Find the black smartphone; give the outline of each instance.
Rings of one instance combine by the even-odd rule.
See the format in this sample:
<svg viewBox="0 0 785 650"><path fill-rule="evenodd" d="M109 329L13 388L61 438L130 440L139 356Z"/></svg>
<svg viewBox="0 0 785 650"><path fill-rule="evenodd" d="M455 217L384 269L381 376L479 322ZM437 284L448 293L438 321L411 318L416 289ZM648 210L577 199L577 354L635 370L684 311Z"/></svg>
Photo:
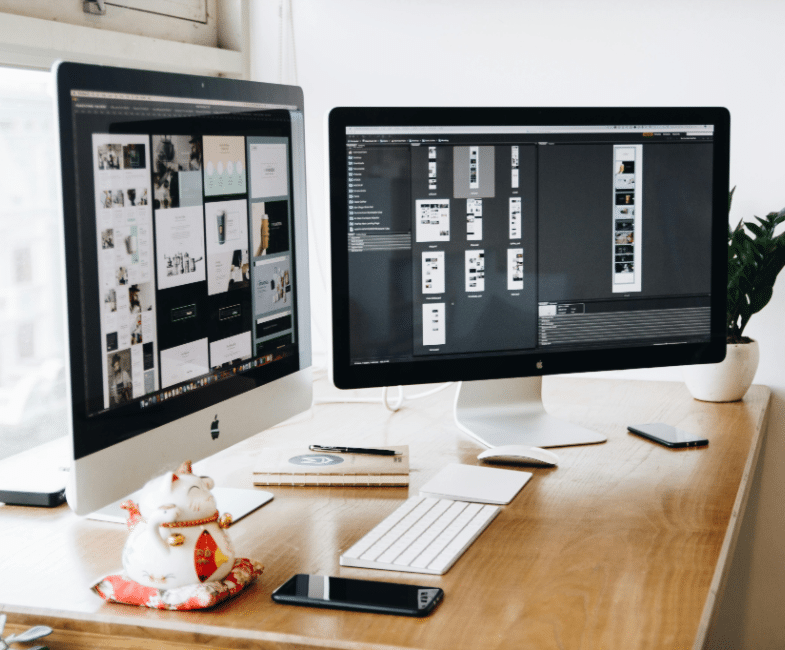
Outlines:
<svg viewBox="0 0 785 650"><path fill-rule="evenodd" d="M653 423L640 425L628 426L629 431L672 448L702 446L708 445L708 440L669 425L662 423Z"/></svg>
<svg viewBox="0 0 785 650"><path fill-rule="evenodd" d="M273 600L280 603L356 611L421 617L430 613L443 598L445 592L440 588L376 581L359 580L317 575L297 574L272 593Z"/></svg>

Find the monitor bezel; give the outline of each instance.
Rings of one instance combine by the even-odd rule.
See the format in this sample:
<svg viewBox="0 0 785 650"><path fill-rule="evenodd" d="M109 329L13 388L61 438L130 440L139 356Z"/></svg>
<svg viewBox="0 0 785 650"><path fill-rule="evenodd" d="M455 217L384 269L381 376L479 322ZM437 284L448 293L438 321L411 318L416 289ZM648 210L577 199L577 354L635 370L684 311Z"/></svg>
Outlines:
<svg viewBox="0 0 785 650"><path fill-rule="evenodd" d="M94 415L87 412L87 403L93 396L87 395L82 381L80 368L85 358L84 338L79 334L86 327L95 326L85 320L82 303L86 298L79 274L70 263L79 257L81 243L77 225L79 220L76 172L73 162L74 138L71 104L71 91L80 91L128 94L280 105L303 111L303 93L300 87L232 79L93 65L70 62L57 62L53 68L56 81L57 114L60 134L60 162L64 256L64 273L68 340L69 392L74 458L79 459L110 448L96 449L84 442L95 436L98 430L112 431L114 436L111 445L118 444L160 427L174 423L188 416L284 378L310 366L310 311L295 319L297 340L304 343L304 351L260 368L253 369L147 409L139 409L135 403ZM308 263L300 265L301 252L307 253L307 237L301 232L297 244L301 251L293 250L293 259L303 268L295 268L294 273L302 277L306 293L298 298L308 300ZM305 213L305 205L293 206L293 227L297 228L297 212ZM305 145L292 140L292 147Z"/></svg>
<svg viewBox="0 0 785 650"><path fill-rule="evenodd" d="M334 384L341 389L532 376L720 362L726 350L727 224L727 202L729 186L730 112L724 107L569 107L544 108L480 107L337 107L328 114L329 193L331 245L333 357L332 370ZM613 125L675 124L714 124L712 204L712 236L710 337L707 343L678 343L670 345L646 345L613 349L569 351L527 351L518 353L486 354L458 359L429 359L423 361L352 365L350 360L349 311L350 298L346 289L349 285L346 141L346 128L369 126L487 126Z"/></svg>

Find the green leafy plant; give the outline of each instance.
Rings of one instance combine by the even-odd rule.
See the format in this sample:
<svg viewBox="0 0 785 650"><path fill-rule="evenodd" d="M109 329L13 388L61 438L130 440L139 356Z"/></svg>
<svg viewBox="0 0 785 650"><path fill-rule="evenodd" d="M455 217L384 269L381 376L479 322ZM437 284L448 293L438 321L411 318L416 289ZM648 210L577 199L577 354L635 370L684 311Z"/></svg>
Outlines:
<svg viewBox="0 0 785 650"><path fill-rule="evenodd" d="M772 296L774 284L779 273L785 266L785 232L774 235L775 228L785 221L785 208L779 212L771 212L763 218L753 217L758 222L740 220L735 228L728 227L728 272L727 339L728 343L749 343L750 338L743 336L743 332L752 315L763 309L769 302ZM729 194L728 208L729 212L736 187Z"/></svg>

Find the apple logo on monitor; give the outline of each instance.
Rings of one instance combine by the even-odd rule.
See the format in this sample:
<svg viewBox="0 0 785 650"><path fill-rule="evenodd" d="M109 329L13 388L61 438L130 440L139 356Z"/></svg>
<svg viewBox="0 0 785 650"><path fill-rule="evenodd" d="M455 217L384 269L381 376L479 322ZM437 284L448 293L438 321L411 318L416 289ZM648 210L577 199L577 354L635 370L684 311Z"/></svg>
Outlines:
<svg viewBox="0 0 785 650"><path fill-rule="evenodd" d="M210 432L213 440L216 440L219 436L220 432L219 427L219 422L217 414L216 414L214 419L211 424L211 428Z"/></svg>

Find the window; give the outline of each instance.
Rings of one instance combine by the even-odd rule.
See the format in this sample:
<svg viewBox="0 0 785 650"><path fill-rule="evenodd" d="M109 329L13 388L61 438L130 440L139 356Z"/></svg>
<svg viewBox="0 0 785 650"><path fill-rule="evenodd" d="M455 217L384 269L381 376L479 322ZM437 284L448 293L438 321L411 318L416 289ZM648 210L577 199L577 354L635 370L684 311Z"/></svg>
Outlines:
<svg viewBox="0 0 785 650"><path fill-rule="evenodd" d="M0 0L0 17L4 28L0 46L0 185L0 285L0 460L62 435L66 420L64 296L62 289L59 189L56 128L51 74L47 70L58 59L199 74L247 77L249 68L249 3L232 0L123 0L106 4L105 16L84 14L81 2L37 3L24 0ZM21 66L37 70L9 69L1 65Z"/></svg>
<svg viewBox="0 0 785 650"><path fill-rule="evenodd" d="M16 284L24 284L32 281L32 261L30 248L22 248L14 251L13 259L14 267L14 278Z"/></svg>
<svg viewBox="0 0 785 650"><path fill-rule="evenodd" d="M104 3L105 15L84 13L82 0L65 2L30 2L26 0L0 0L0 18L3 28L0 37L0 64L47 69L58 59L117 66L247 78L249 70L249 3L238 0L122 0Z"/></svg>
<svg viewBox="0 0 785 650"><path fill-rule="evenodd" d="M62 429L48 424L66 419L64 315L61 276L60 214L57 169L57 144L53 100L49 90L51 73L0 68L0 239L3 253L0 267L0 459L62 435Z"/></svg>

